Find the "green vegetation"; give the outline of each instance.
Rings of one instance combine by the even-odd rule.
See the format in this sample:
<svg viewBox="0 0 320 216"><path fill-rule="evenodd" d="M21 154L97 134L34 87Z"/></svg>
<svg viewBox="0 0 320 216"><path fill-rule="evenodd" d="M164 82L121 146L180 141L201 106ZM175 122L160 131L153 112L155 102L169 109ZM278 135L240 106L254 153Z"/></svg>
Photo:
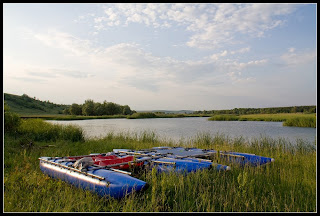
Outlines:
<svg viewBox="0 0 320 216"><path fill-rule="evenodd" d="M316 106L293 106L291 107L282 107L262 108L236 108L229 110L216 110L206 111L208 110L200 111L196 111L193 113L198 114L211 114L215 115L228 114L240 115L251 114L268 114L287 113L316 113Z"/></svg>
<svg viewBox="0 0 320 216"><path fill-rule="evenodd" d="M32 98L25 94L21 96L19 96L11 94L4 93L4 98L5 102L9 105L11 110L16 113L25 115L26 114L31 114L29 115L36 114L40 115L47 114L51 114L53 115L62 114L64 109L68 107L67 105L63 105L55 104L49 101L41 101L35 98L36 97Z"/></svg>
<svg viewBox="0 0 320 216"><path fill-rule="evenodd" d="M21 118L26 119L36 119L53 120L81 120L98 119L103 119L120 118L125 118L128 116L122 115L112 115L106 116L108 115L102 116L83 116L65 115L22 115Z"/></svg>
<svg viewBox="0 0 320 216"><path fill-rule="evenodd" d="M129 119L133 119L150 118L179 118L189 116L185 114L168 114L160 113L144 112L138 112L140 113L135 113L129 116L126 117Z"/></svg>
<svg viewBox="0 0 320 216"><path fill-rule="evenodd" d="M129 119L145 118L156 118L157 116L156 114L149 112L144 112L140 113L134 113L133 115L126 117Z"/></svg>
<svg viewBox="0 0 320 216"><path fill-rule="evenodd" d="M316 145L297 139L297 145L292 144L284 139L273 139L264 136L247 142L243 137L230 138L222 134L212 136L206 133L202 133L188 141L178 143L160 140L154 132L108 134L102 139L84 140L79 128L57 127L38 119L26 119L17 125L16 130L6 131L4 138L4 212L11 212L155 212L159 211L168 212L316 212L317 199L316 194ZM118 200L106 197L100 197L93 193L75 187L62 181L48 177L40 171L38 158L42 156L60 156L83 155L100 152L109 152L116 148L143 149L155 146L176 146L174 145L221 150L229 150L256 154L274 158L276 162L262 167L246 167L242 168L214 158L215 162L226 164L232 167L232 171L224 172L218 172L213 169L182 175L174 173L156 175L155 171L148 171L142 170L133 175L151 185L146 191L130 194L125 198Z"/></svg>
<svg viewBox="0 0 320 216"><path fill-rule="evenodd" d="M51 124L40 119L30 119L26 120L22 120L21 124L18 129L17 136L21 137L25 137L29 140L38 141L53 141L60 140L79 141L83 140L83 130L79 127L78 127L71 125L63 125Z"/></svg>
<svg viewBox="0 0 320 216"><path fill-rule="evenodd" d="M214 121L238 121L240 117L235 115L216 115L211 117L207 120Z"/></svg>
<svg viewBox="0 0 320 216"><path fill-rule="evenodd" d="M283 124L284 126L288 126L305 127L312 127L316 128L316 117L309 117L305 116L307 117L297 117L289 119L287 119Z"/></svg>
<svg viewBox="0 0 320 216"><path fill-rule="evenodd" d="M90 100L86 100L84 104L79 105L79 104L74 103L68 108L64 109L64 114L74 115L93 116L116 115L130 115L135 112L133 111L132 111L128 105L122 106L115 103L111 102L104 101L102 104L98 102L93 102L95 101L88 99Z"/></svg>
<svg viewBox="0 0 320 216"><path fill-rule="evenodd" d="M21 119L17 114L10 112L7 107L4 114L5 120L5 133L18 138L23 142L28 141L30 145L34 141L52 141L61 140L76 141L80 141L84 140L83 131L80 127L69 125L59 125L51 124L40 119Z"/></svg>
<svg viewBox="0 0 320 216"><path fill-rule="evenodd" d="M9 107L5 102L4 104L4 131L7 133L13 133L17 131L19 126L21 122L20 116L17 114L11 111Z"/></svg>
<svg viewBox="0 0 320 216"><path fill-rule="evenodd" d="M108 102L104 101L103 103L95 102L90 99L86 100L84 104L78 104L74 103L71 105L61 105L52 103L48 101L41 101L35 98L36 97L32 98L25 94L21 96L10 94L4 93L4 98L5 102L9 105L12 111L26 117L33 116L61 116L62 118L66 118L61 115L84 116L101 116L130 115L136 112L132 111L128 105L122 106L112 102Z"/></svg>
<svg viewBox="0 0 320 216"><path fill-rule="evenodd" d="M307 127L316 127L316 114L293 113L292 113L285 113L281 114L263 114L241 115L215 115L209 118L208 120L215 121L270 121L283 122L284 127L285 126Z"/></svg>

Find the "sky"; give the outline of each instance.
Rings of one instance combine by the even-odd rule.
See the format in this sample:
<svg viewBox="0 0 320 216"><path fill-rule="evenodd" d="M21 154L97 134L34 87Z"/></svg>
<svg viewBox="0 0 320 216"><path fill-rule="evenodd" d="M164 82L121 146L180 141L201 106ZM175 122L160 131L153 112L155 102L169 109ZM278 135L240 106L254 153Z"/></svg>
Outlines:
<svg viewBox="0 0 320 216"><path fill-rule="evenodd" d="M3 92L18 95L26 94L43 101L69 105L73 103L82 104L88 99L100 102L106 101L129 106L134 110L208 110L316 105L317 82L316 15L317 4L280 4L189 3L183 4L151 3L125 3L121 4L97 3L4 3L3 8Z"/></svg>

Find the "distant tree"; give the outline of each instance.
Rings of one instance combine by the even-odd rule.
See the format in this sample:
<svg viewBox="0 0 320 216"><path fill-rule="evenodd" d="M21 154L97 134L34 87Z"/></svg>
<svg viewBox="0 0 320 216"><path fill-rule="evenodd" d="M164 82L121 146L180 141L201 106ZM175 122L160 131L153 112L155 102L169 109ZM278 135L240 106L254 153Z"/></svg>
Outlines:
<svg viewBox="0 0 320 216"><path fill-rule="evenodd" d="M86 100L82 107L82 114L88 116L90 116L94 115L94 101L90 99L89 99L87 100Z"/></svg>
<svg viewBox="0 0 320 216"><path fill-rule="evenodd" d="M106 107L105 107L107 111L107 115L113 115L120 114L122 113L122 109L121 109L120 105L117 104L112 102L108 102L107 104L106 102Z"/></svg>
<svg viewBox="0 0 320 216"><path fill-rule="evenodd" d="M124 105L123 107L122 105L122 114L125 115L131 115L133 113L129 106L128 105Z"/></svg>
<svg viewBox="0 0 320 216"><path fill-rule="evenodd" d="M94 115L101 116L105 114L105 110L103 104L99 103L94 103Z"/></svg>
<svg viewBox="0 0 320 216"><path fill-rule="evenodd" d="M316 113L316 107L315 106L313 107L309 107L311 108L307 109L307 112L312 113Z"/></svg>
<svg viewBox="0 0 320 216"><path fill-rule="evenodd" d="M234 108L233 110L233 114L237 114L235 115L239 114L239 109L238 108Z"/></svg>
<svg viewBox="0 0 320 216"><path fill-rule="evenodd" d="M23 94L22 97L23 100L30 102L32 101L32 97L31 99L27 94Z"/></svg>
<svg viewBox="0 0 320 216"><path fill-rule="evenodd" d="M63 114L68 115L70 115L70 109L69 108L65 108L63 111Z"/></svg>
<svg viewBox="0 0 320 216"><path fill-rule="evenodd" d="M297 111L297 107L292 107L291 112L292 113L296 113Z"/></svg>
<svg viewBox="0 0 320 216"><path fill-rule="evenodd" d="M79 105L75 103L74 103L70 106L69 111L69 113L72 115L82 115L82 109L81 105Z"/></svg>

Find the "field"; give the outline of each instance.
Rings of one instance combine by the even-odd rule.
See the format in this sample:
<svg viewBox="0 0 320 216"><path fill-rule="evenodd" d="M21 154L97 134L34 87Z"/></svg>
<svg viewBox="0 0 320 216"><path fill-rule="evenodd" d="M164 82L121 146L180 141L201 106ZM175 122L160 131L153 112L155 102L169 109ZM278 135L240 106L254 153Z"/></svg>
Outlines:
<svg viewBox="0 0 320 216"><path fill-rule="evenodd" d="M232 139L220 134L213 136L203 133L190 140L178 144L160 140L154 132L146 132L133 134L123 133L116 134L110 133L103 139L97 139L85 140L81 129L73 126L62 127L50 124L38 119L24 119L18 129L14 132L6 133L4 137L4 212L298 212L316 212L317 199L316 194L316 148L315 143L306 143L301 140L296 146L283 139L273 139L266 137L261 137L249 142L241 137ZM156 175L153 171L142 171L134 175L150 185L146 191L130 194L125 198L118 200L106 197L100 197L93 193L77 188L59 180L55 180L45 175L40 171L38 157L43 156L56 156L79 155L101 152L109 152L116 148L142 149L157 146L174 146L174 145L203 148L212 148L218 150L231 150L256 154L274 158L275 162L266 166L253 168L249 167L241 168L231 164L224 163L233 169L227 172L218 172L212 169L183 175L173 173ZM216 159L216 162L224 162Z"/></svg>
<svg viewBox="0 0 320 216"><path fill-rule="evenodd" d="M280 114L259 114L237 115L215 115L209 118L209 120L214 121L272 121L283 122L284 127L285 126L307 127L316 127L316 114L293 113L292 113L284 113Z"/></svg>

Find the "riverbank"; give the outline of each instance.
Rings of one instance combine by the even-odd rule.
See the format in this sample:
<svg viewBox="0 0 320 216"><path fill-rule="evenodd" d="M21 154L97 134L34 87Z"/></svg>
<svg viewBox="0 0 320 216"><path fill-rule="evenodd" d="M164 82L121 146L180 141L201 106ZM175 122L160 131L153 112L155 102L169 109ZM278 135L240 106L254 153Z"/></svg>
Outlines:
<svg viewBox="0 0 320 216"><path fill-rule="evenodd" d="M260 114L238 115L215 115L209 118L208 120L213 121L268 121L283 122L283 126L287 126L306 127L311 127L316 128L316 114L293 113L292 113L284 113L280 114Z"/></svg>
<svg viewBox="0 0 320 216"><path fill-rule="evenodd" d="M212 115L198 114L166 114L146 113L135 113L131 115L113 115L93 116L85 116L65 115L20 115L21 118L26 119L38 119L36 118L47 120L81 120L100 119L107 119L124 118L131 119L152 118L172 118L193 117L209 117Z"/></svg>
<svg viewBox="0 0 320 216"><path fill-rule="evenodd" d="M213 170L206 170L186 175L166 174L156 175L150 171L143 171L134 175L151 186L145 191L140 193L134 193L120 200L110 199L106 197L100 197L92 193L72 186L62 181L49 178L40 171L38 158L42 156L52 156L83 155L100 152L105 153L117 148L142 149L157 146L173 146L177 144L160 140L153 133L145 132L133 136L127 133L121 133L117 134L109 133L103 138L86 140L82 137L73 140L68 137L78 137L82 130L72 125L73 129L53 126L51 124L29 119L23 122L17 133L5 134L4 139L4 212L11 212L152 212L156 211L175 212L316 212L316 149L314 144L305 143L302 141L296 145L292 145L283 139L273 139L266 137L258 138L249 142L241 137L231 139L223 135L211 136L207 134L200 134L191 141L178 144L191 147L244 152L275 158L275 162L266 166L253 168L249 167L241 168L231 164L226 164L232 167L231 172L217 172ZM72 136L73 132L78 136Z"/></svg>
<svg viewBox="0 0 320 216"><path fill-rule="evenodd" d="M316 114L292 113L270 114L259 114L237 115L231 115L227 114L221 115L214 115L214 116L207 114L168 114L146 113L135 113L131 115L115 115L93 116L85 116L63 115L21 115L21 118L26 119L38 119L36 118L47 120L64 120L68 121L73 120L79 120L102 119L110 119L123 118L132 119L155 118L172 118L195 117L211 117L207 120L214 121L268 121L283 122L283 126L305 127L309 127L316 128Z"/></svg>

